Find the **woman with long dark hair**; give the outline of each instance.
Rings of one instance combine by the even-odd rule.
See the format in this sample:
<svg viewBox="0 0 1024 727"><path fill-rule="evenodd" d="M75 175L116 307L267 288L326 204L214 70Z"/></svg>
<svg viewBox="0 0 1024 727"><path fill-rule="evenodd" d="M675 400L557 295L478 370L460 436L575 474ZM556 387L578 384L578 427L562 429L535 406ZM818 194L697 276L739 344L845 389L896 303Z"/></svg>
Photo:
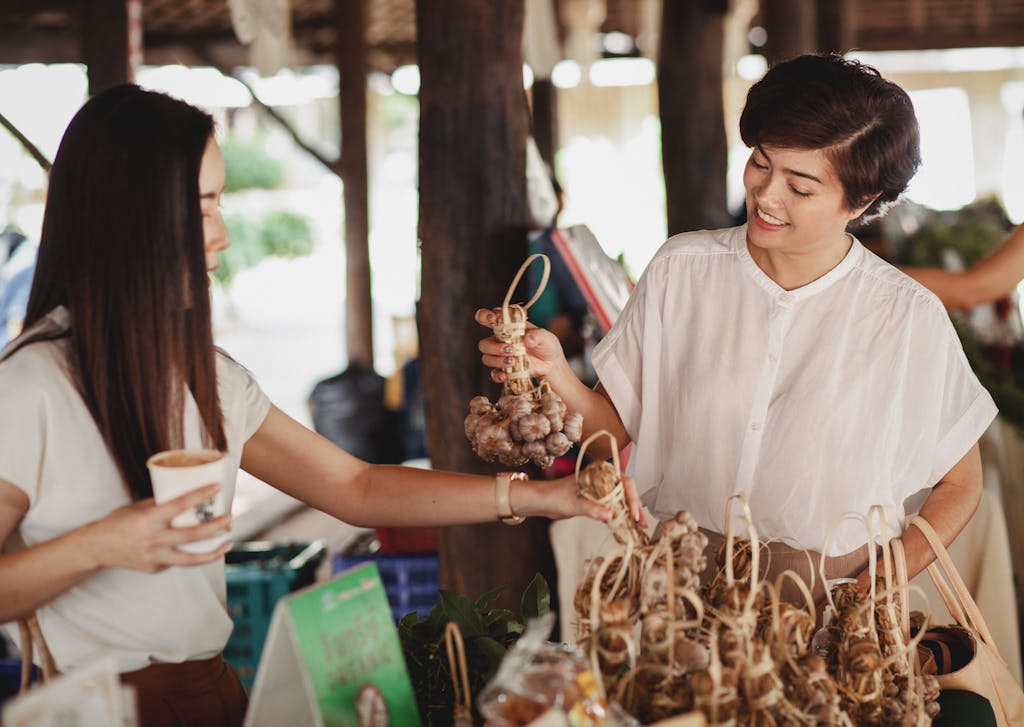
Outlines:
<svg viewBox="0 0 1024 727"><path fill-rule="evenodd" d="M171 97L126 84L99 94L87 102L70 123L53 164L35 278L22 335L5 348L0 364L0 503L0 623L35 613L60 670L68 670L106 653L118 656L125 682L136 686L143 725L240 724L245 707L245 692L220 654L233 625L225 606L223 559L228 543L209 553L182 552L177 545L221 534L229 528L230 514L193 527L170 528L171 517L209 498L218 486L207 487L156 506L145 461L156 452L178 447L205 447L225 452L230 463L306 503L353 524L382 526L441 525L517 519L527 515L608 517L607 510L579 497L571 480L529 483L506 475L490 478L366 464L275 409L246 370L213 345L207 277L229 240L219 208L225 170L210 115Z"/></svg>

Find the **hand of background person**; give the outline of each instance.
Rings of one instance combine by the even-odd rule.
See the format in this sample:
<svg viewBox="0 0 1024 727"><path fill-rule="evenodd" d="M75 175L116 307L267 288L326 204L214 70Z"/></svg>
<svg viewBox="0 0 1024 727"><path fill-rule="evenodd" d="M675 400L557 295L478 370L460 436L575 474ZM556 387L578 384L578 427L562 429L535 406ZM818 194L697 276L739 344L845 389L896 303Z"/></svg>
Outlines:
<svg viewBox="0 0 1024 727"><path fill-rule="evenodd" d="M552 373L561 363L565 362L565 356L558 338L551 332L527 323L527 331L521 344L507 344L492 336L480 341L478 348L482 354L482 363L491 369L491 379L502 384L506 379L505 369L513 363L513 357L525 354L528 358L531 376L544 377ZM491 327L495 319L495 311L488 309L479 309L475 315L476 321L484 326Z"/></svg>
<svg viewBox="0 0 1024 727"><path fill-rule="evenodd" d="M101 567L120 567L154 574L172 566L196 566L219 560L231 546L230 540L208 553L190 553L177 550L177 546L194 541L216 536L229 530L231 519L230 512L199 525L177 528L171 526L171 520L179 514L208 500L215 495L220 486L215 484L200 488L159 505L151 498L135 502L117 509L91 526L91 545L95 559Z"/></svg>

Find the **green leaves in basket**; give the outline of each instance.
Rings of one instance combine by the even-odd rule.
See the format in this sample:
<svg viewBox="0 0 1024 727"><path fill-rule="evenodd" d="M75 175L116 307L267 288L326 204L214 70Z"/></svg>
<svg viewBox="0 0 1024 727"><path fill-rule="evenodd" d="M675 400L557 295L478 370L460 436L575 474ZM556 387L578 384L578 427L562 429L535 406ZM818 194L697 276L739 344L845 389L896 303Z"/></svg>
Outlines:
<svg viewBox="0 0 1024 727"><path fill-rule="evenodd" d="M534 577L524 593L522 599L522 608L524 619L529 620L535 619L545 615L550 611L551 592L545 579L538 573Z"/></svg>
<svg viewBox="0 0 1024 727"><path fill-rule="evenodd" d="M508 650L523 631L524 626L509 609L488 609L504 589L497 587L482 595L474 602L457 592L441 589L439 602L423 620L416 612L406 615L399 621L399 635L423 723L429 727L451 724L454 708L454 694L450 667L444 641L444 631L449 620L457 625L463 635L471 692L474 698L493 676ZM538 573L522 595L523 614L525 619L535 618L550 611L550 589L544 578ZM474 703L474 720L479 724L481 720Z"/></svg>

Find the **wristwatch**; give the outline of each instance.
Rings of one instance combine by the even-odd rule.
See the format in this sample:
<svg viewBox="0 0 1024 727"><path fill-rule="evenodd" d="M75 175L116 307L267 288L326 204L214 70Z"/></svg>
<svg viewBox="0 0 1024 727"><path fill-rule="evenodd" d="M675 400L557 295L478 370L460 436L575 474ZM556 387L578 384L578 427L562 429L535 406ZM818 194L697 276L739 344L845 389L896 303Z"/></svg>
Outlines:
<svg viewBox="0 0 1024 727"><path fill-rule="evenodd" d="M529 480L524 472L501 472L496 474L495 489L495 499L498 519L508 525L518 525L525 521L526 516L516 516L512 509L510 501L510 488L512 480Z"/></svg>

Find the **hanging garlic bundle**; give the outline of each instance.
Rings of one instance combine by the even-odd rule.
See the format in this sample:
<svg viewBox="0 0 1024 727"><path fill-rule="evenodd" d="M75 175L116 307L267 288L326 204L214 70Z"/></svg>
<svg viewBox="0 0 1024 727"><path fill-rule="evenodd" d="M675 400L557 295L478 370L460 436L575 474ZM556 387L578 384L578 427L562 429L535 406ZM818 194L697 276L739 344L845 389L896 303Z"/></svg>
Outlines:
<svg viewBox="0 0 1024 727"><path fill-rule="evenodd" d="M469 413L464 422L464 431L475 452L486 461L496 461L506 466L518 467L530 461L541 467L552 466L555 457L565 454L582 436L582 414L568 411L563 401L543 378L534 386L526 354L510 354L513 363L504 369L506 376L501 396L494 404L485 396L474 397L470 402ZM526 259L509 287L501 308L495 308L494 337L521 351L527 321L527 311L542 294L550 273L550 260L543 254L534 254ZM511 296L527 268L536 258L543 262L544 272L538 289L527 304L510 304Z"/></svg>

